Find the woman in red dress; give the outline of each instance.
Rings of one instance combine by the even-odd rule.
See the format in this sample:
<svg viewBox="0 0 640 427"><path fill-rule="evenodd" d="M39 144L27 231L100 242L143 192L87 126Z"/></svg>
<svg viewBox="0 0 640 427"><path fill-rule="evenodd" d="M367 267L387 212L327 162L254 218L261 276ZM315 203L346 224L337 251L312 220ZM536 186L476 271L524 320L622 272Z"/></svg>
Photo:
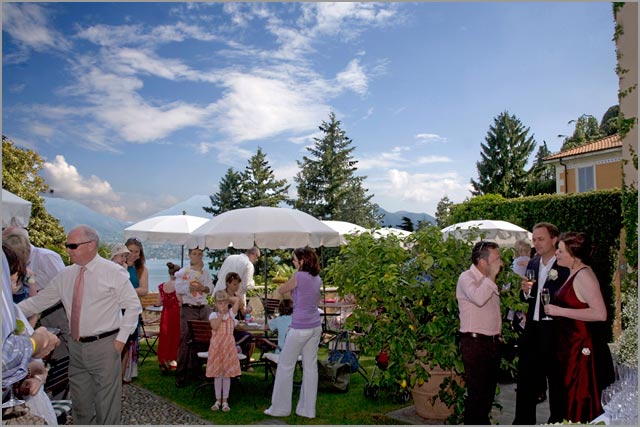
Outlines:
<svg viewBox="0 0 640 427"><path fill-rule="evenodd" d="M161 372L164 374L170 369L175 369L177 365L176 362L180 338L180 303L175 290L175 279L174 274L182 268L168 261L167 265L170 279L158 286L163 308L161 313L158 352L158 361Z"/></svg>
<svg viewBox="0 0 640 427"><path fill-rule="evenodd" d="M543 310L555 320L557 372L562 381L564 405L564 419L576 423L588 423L603 413L600 399L602 390L614 381L615 377L611 355L602 328L607 317L607 312L598 281L593 271L589 266L592 248L590 238L584 233L569 232L560 235L556 255L558 265L570 268L570 276L563 285L555 294L556 305L546 305Z"/></svg>

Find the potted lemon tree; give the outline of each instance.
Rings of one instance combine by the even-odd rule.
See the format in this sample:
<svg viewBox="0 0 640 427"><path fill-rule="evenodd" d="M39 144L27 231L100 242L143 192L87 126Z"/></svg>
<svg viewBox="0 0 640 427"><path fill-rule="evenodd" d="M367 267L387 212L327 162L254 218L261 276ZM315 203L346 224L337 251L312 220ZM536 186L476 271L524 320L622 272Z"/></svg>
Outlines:
<svg viewBox="0 0 640 427"><path fill-rule="evenodd" d="M367 233L350 238L348 244L342 247L338 256L330 261L324 275L325 281L339 287L340 294L354 294L357 304L347 323L348 327L361 327L364 333L360 343L366 354L373 356L385 350L389 357L388 367L378 376L371 379L371 385L386 393L406 395L411 390L418 414L426 418L446 420L451 423L460 423L464 407L464 385L461 376L464 370L457 338L459 327L458 307L455 293L458 276L470 266L471 244L453 238L443 239L441 232L435 226L426 226L402 241L393 236L377 239ZM501 297L503 306L518 306L516 287L505 288ZM514 280L506 271L501 280ZM427 403L417 402L426 397Z"/></svg>

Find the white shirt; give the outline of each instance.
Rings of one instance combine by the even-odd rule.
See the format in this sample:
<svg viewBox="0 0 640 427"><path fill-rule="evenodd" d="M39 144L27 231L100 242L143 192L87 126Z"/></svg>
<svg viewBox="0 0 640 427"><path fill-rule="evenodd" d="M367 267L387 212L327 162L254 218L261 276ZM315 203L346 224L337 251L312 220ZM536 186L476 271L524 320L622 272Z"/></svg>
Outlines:
<svg viewBox="0 0 640 427"><path fill-rule="evenodd" d="M253 264L245 252L241 254L229 255L224 261L218 273L218 279L215 287L213 291L214 293L220 290L226 290L226 285L225 280L228 273L231 272L235 272L241 277L241 283L239 289L238 294L242 299L246 299L246 295L247 291L253 289L255 285L253 278L255 269Z"/></svg>
<svg viewBox="0 0 640 427"><path fill-rule="evenodd" d="M53 251L45 248L36 247L31 245L30 255L28 261L27 266L33 273L35 277L36 290L40 291L48 286L51 280L61 271L65 268L65 266L60 255Z"/></svg>
<svg viewBox="0 0 640 427"><path fill-rule="evenodd" d="M128 272L113 262L97 256L86 265L86 270L84 274L84 286L82 307L79 332L81 337L93 336L119 328L116 339L121 342L126 342L128 336L134 332L138 323L138 317L142 310L140 301L130 281ZM70 319L72 318L72 305L75 280L79 273L81 266L74 264L67 267L52 279L47 287L34 296L23 301L18 305L27 317L39 313L61 301ZM125 310L123 315L121 309Z"/></svg>
<svg viewBox="0 0 640 427"><path fill-rule="evenodd" d="M549 259L546 265L543 263L542 259L540 259L538 275L538 285L536 298L535 309L533 316L534 321L539 321L539 310L541 294L543 288L548 276L548 274L554 264L556 260L555 254L553 257Z"/></svg>
<svg viewBox="0 0 640 427"><path fill-rule="evenodd" d="M189 265L176 272L174 276L176 279L175 284L176 294L182 296L182 304L203 305L207 304L206 296L208 296L202 292L196 292L192 293L189 288L189 285L191 281L195 280L199 282L211 291L213 287L212 279L207 269L203 266L202 271L192 269Z"/></svg>

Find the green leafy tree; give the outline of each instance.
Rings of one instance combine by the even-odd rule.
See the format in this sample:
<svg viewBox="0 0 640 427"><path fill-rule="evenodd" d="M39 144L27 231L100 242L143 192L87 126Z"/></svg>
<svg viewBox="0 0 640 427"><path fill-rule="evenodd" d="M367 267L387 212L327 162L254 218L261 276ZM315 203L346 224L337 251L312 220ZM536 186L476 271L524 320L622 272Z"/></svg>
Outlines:
<svg viewBox="0 0 640 427"><path fill-rule="evenodd" d="M609 108L604 114L601 120L599 128L602 136L608 136L616 134L618 131L618 120L620 113L620 109L619 105L614 105Z"/></svg>
<svg viewBox="0 0 640 427"><path fill-rule="evenodd" d="M315 138L315 143L313 147L308 147L309 156L304 156L302 161L297 162L300 170L294 179L297 185L298 198L293 204L295 208L305 212L317 218L325 220L341 220L355 223L365 227L372 227L377 225L381 217L378 213L378 206L370 201L374 195L368 195L363 183L365 176L356 176L357 162L352 155L355 148L352 145L352 141L340 127L341 123L332 111L329 116L329 122L323 121L319 128L325 135L321 138Z"/></svg>
<svg viewBox="0 0 640 427"><path fill-rule="evenodd" d="M473 195L480 195L492 193L502 195L509 198L522 196L526 191L529 171L525 170L526 163L536 144L533 136L529 136L529 128L525 128L517 117L505 111L496 117L485 138L485 143L481 144L482 149L480 161L476 163L478 171L478 181L470 180L474 188Z"/></svg>
<svg viewBox="0 0 640 427"><path fill-rule="evenodd" d="M242 195L245 201L246 207L264 206L277 207L280 203L288 200L288 192L290 185L286 183L286 179L276 180L275 175L266 158L266 156L260 147L258 147L257 153L249 159L248 163L242 176Z"/></svg>
<svg viewBox="0 0 640 427"><path fill-rule="evenodd" d="M450 209L453 204L446 194L445 194L438 203L435 215L436 219L436 223L437 227L441 229L448 226L452 224L450 221Z"/></svg>
<svg viewBox="0 0 640 427"><path fill-rule="evenodd" d="M405 216L402 217L402 222L399 227L399 228L407 231L412 232L414 231L414 226L412 221L409 217Z"/></svg>
<svg viewBox="0 0 640 427"><path fill-rule="evenodd" d="M220 182L219 187L219 191L215 194L209 197L211 201L211 207L203 207L204 211L215 216L227 211L243 207L246 207L242 191L242 176L231 168L228 168L227 172Z"/></svg>
<svg viewBox="0 0 640 427"><path fill-rule="evenodd" d="M556 192L555 167L543 164L543 159L551 154L551 153L547 146L546 141L543 141L543 144L539 147L535 157L535 160L530 172L530 180L527 187L526 195L549 194L553 194Z"/></svg>
<svg viewBox="0 0 640 427"><path fill-rule="evenodd" d="M584 114L577 119L569 121L568 124L575 123L575 127L574 132L571 136L559 135L559 137L564 137L563 144L560 151L563 151L579 147L604 136L601 132L597 119L591 115Z"/></svg>
<svg viewBox="0 0 640 427"><path fill-rule="evenodd" d="M42 169L44 161L34 150L17 148L13 142L3 135L2 140L2 187L7 190L32 203L31 212L31 217L28 227L31 243L35 246L48 248L66 256L63 249L66 238L65 232L59 221L46 211L44 200L39 194L49 192L49 187L37 173Z"/></svg>

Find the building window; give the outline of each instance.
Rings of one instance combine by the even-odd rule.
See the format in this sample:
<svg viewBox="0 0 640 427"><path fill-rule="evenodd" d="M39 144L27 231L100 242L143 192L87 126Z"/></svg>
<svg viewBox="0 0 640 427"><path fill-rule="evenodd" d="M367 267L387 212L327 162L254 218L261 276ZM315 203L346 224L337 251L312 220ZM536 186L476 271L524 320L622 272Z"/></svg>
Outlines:
<svg viewBox="0 0 640 427"><path fill-rule="evenodd" d="M596 189L595 188L594 169L594 166L588 166L586 167L582 167L578 168L578 192L584 192Z"/></svg>

